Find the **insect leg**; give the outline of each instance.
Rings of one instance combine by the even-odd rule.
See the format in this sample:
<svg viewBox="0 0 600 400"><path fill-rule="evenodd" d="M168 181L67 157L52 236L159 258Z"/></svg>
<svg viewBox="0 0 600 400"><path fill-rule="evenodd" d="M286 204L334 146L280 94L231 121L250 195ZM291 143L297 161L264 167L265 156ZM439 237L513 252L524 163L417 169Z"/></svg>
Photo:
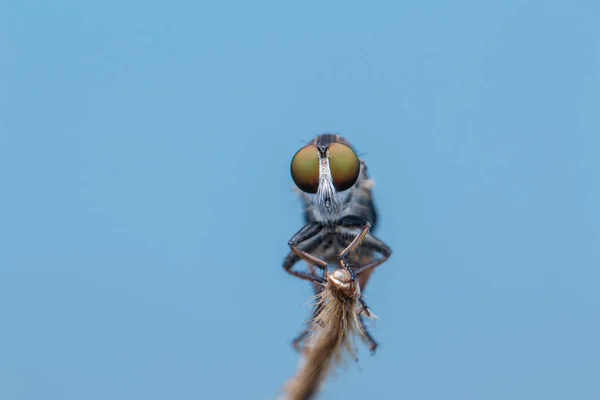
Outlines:
<svg viewBox="0 0 600 400"><path fill-rule="evenodd" d="M346 260L349 254L354 251L363 240L368 233L371 227L371 223L367 220L361 218L355 217L345 217L340 220L340 226L346 228L362 228L362 231L352 241L339 255L340 258Z"/></svg>
<svg viewBox="0 0 600 400"><path fill-rule="evenodd" d="M320 241L323 228L319 223L310 223L306 225L292 237L288 244L292 250L285 259L283 263L284 269L290 274L301 279L312 281L323 279L311 273L309 273L296 271L292 269L295 264L302 259L320 268L321 268L324 262L314 257L307 253L317 247Z"/></svg>
<svg viewBox="0 0 600 400"><path fill-rule="evenodd" d="M361 302L362 309L360 313L364 312L367 316L367 317L371 317L372 315L372 314L364 299L362 295L361 295L359 299L360 304Z"/></svg>
<svg viewBox="0 0 600 400"><path fill-rule="evenodd" d="M327 268L327 264L326 262L315 257L305 251L300 250L296 246L290 245L291 248L294 253L299 257L306 261L312 265L321 269L321 270L325 270Z"/></svg>
<svg viewBox="0 0 600 400"><path fill-rule="evenodd" d="M348 216L340 219L338 229L341 228L345 230L361 229L361 231L339 255L342 266L349 271L353 282L356 277L355 271L349 266L349 255L355 250L368 234L372 224L368 220L355 216Z"/></svg>
<svg viewBox="0 0 600 400"><path fill-rule="evenodd" d="M382 264L389 259L392 253L391 248L373 235L369 235L364 238L363 244L366 248L371 249L381 254L380 258L361 267L355 271L356 276L361 274L377 267Z"/></svg>
<svg viewBox="0 0 600 400"><path fill-rule="evenodd" d="M304 279L322 283L326 280L322 277L315 275L313 266L322 269L326 269L327 265L325 262L307 253L311 251L321 243L323 236L322 232L323 228L320 224L315 223L311 223L302 228L288 243L292 250L286 258L283 265L286 271L294 276ZM301 350L303 341L310 332L309 327L306 327L292 342L293 346L297 351ZM301 258L309 263L311 267L311 273L294 271L292 268ZM309 322L313 320L319 314L322 306L318 305L313 308ZM322 289L321 284L315 283L315 293L319 293ZM300 247L305 249L301 251Z"/></svg>
<svg viewBox="0 0 600 400"><path fill-rule="evenodd" d="M370 350L372 354L374 354L378 346L378 344L374 339L369 332L364 320L364 316L360 315L359 320L361 327L363 338L368 344Z"/></svg>

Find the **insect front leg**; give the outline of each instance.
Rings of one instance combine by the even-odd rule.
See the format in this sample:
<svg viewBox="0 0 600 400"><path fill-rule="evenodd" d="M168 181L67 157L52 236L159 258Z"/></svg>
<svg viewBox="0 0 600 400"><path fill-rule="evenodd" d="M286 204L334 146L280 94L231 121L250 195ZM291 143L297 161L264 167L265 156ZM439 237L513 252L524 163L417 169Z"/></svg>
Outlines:
<svg viewBox="0 0 600 400"><path fill-rule="evenodd" d="M322 285L325 281L324 277L316 275L314 271L310 273L296 271L292 268L298 261L303 260L307 261L310 265L326 271L327 267L327 263L315 257L308 253L316 248L323 240L324 235L323 230L323 226L317 223L309 223L298 232L288 243L291 249L283 264L285 270L292 275L301 279L309 280L315 282L315 293L319 293L322 289ZM305 338L309 335L310 330L307 326L292 342L293 347L298 351L302 351L302 344ZM321 310L321 306L317 305L312 311L310 321L314 320Z"/></svg>
<svg viewBox="0 0 600 400"><path fill-rule="evenodd" d="M323 226L318 223L314 222L307 224L291 238L288 244L291 250L283 263L284 269L290 274L298 278L311 281L323 282L323 278L311 273L297 271L293 269L294 265L302 259L315 266L321 269L326 269L327 265L325 262L313 256L308 253L316 248L322 239Z"/></svg>
<svg viewBox="0 0 600 400"><path fill-rule="evenodd" d="M356 278L356 272L350 267L349 260L350 255L353 253L369 233L372 224L367 220L356 216L346 216L340 220L337 228L341 236L355 236L348 246L340 253L339 257L342 265L350 274L353 282ZM352 233L360 228L360 232L357 236Z"/></svg>

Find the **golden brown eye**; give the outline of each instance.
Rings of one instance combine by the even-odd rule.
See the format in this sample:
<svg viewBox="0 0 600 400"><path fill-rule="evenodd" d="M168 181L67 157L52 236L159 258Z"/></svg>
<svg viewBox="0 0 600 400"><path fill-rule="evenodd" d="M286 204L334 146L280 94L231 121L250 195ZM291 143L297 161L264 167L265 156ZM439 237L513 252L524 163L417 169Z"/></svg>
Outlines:
<svg viewBox="0 0 600 400"><path fill-rule="evenodd" d="M334 185L337 191L343 191L349 189L356 181L358 177L360 169L360 165L359 160L354 151L349 147L340 143L333 143L329 148L329 152L330 156L329 163Z"/></svg>
<svg viewBox="0 0 600 400"><path fill-rule="evenodd" d="M293 180L298 188L305 192L312 193L316 193L319 185L319 160L318 151L316 147L312 145L308 145L298 151L293 158L291 165L291 172Z"/></svg>

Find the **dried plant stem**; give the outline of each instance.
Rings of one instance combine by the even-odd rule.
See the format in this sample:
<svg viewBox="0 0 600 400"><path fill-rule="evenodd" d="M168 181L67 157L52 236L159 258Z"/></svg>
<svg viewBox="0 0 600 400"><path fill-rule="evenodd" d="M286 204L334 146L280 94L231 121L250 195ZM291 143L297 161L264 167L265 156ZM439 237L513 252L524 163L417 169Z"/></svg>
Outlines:
<svg viewBox="0 0 600 400"><path fill-rule="evenodd" d="M358 283L352 280L349 271L341 268L328 275L322 291L316 296L317 300L316 307L320 307L320 311L310 323L310 335L306 343L305 356L296 375L287 385L287 400L304 400L314 398L327 378L329 372L348 356L356 357L356 350L354 342L354 336L362 333L358 317L363 308L359 300L361 295Z"/></svg>

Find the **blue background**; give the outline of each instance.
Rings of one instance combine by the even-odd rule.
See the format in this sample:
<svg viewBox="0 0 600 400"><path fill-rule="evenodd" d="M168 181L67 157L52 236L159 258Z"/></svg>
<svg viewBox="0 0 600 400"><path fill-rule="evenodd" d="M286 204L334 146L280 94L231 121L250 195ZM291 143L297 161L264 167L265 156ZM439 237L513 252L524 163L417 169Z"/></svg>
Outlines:
<svg viewBox="0 0 600 400"><path fill-rule="evenodd" d="M477 1L317 2L79 1L10 1L0 4L0 399L273 399L296 370L298 358L289 345L309 313L310 286L286 274L280 266L290 237L302 226L301 206L293 191L288 167L294 152L320 132L340 132L360 150L376 182L375 194L382 220L377 234L395 250L391 260L375 272L365 295L379 319L371 331L382 345L374 358L361 346L360 362L341 369L324 390L323 399L600 399L600 157L600 4L596 1Z"/></svg>

